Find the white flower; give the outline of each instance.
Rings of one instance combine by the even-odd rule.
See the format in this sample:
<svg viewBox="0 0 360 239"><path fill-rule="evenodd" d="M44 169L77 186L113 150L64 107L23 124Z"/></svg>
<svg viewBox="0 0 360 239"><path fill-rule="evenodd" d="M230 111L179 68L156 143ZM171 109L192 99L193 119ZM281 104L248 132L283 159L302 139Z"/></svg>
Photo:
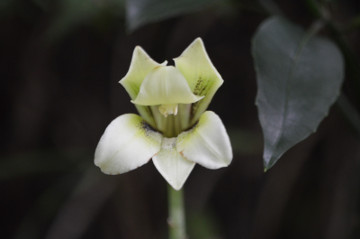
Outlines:
<svg viewBox="0 0 360 239"><path fill-rule="evenodd" d="M212 97L223 82L221 77L211 62L205 50L202 40L198 38L175 60L175 66L166 66L167 62L160 64L151 59L141 47L135 47L129 71L120 82L128 92L140 115L132 114L124 114L112 121L106 129L99 142L95 154L95 163L105 174L119 174L127 172L143 165L151 159L159 172L173 188L177 190L181 189L196 163L210 169L216 169L230 165L232 158L232 151L230 141L222 121L214 112L205 111L211 101Z"/></svg>

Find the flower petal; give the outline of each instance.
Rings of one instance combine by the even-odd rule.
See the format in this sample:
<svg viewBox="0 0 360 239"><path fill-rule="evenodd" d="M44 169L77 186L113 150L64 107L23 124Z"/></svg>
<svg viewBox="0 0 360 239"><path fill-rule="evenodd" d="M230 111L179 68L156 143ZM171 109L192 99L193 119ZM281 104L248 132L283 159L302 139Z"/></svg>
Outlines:
<svg viewBox="0 0 360 239"><path fill-rule="evenodd" d="M187 159L210 169L215 169L228 166L232 160L232 150L229 138L225 128L220 118L213 111L206 111L201 116L198 123L195 127L188 131L181 133L177 138L176 146L178 151Z"/></svg>
<svg viewBox="0 0 360 239"><path fill-rule="evenodd" d="M133 52L131 63L128 71L126 75L121 79L119 83L123 85L132 100L136 98L139 92L141 84L145 78L154 68L168 64L167 61L163 62L162 64L158 63L151 58L140 46L136 46ZM151 125L154 127L155 123L151 116L151 112L149 108L144 106L136 105L136 107L141 116Z"/></svg>
<svg viewBox="0 0 360 239"><path fill-rule="evenodd" d="M150 129L149 127L140 116L133 114L125 114L118 117L109 124L101 138L96 149L95 156L95 165L101 168L101 171L107 174L119 174L127 172L141 166L149 161L153 155L160 151L162 135Z"/></svg>
<svg viewBox="0 0 360 239"><path fill-rule="evenodd" d="M176 190L180 190L196 164L187 160L179 154L176 150L176 138L163 138L163 140L160 152L156 154L153 158L153 162L155 166L159 172L172 187Z"/></svg>
<svg viewBox="0 0 360 239"><path fill-rule="evenodd" d="M155 105L188 104L193 103L203 98L204 97L197 96L193 94L186 80L179 70L172 66L162 66L156 68L149 73L141 85L140 90L136 99L131 102L142 105Z"/></svg>
<svg viewBox="0 0 360 239"><path fill-rule="evenodd" d="M201 38L197 38L195 41L190 44L179 57L174 59L176 67L183 74L187 81L193 93L196 95L206 96L202 100L193 105L194 111L194 116L191 123L195 123L199 119L200 115L204 112L210 103L212 98L219 87L222 85L223 81L220 75L213 65L209 57L208 56Z"/></svg>
<svg viewBox="0 0 360 239"><path fill-rule="evenodd" d="M151 58L140 46L136 46L133 52L132 58L131 62L130 67L127 73L118 83L122 84L130 96L134 100L137 96L141 85L146 76L155 68L167 64L166 60L163 64L158 63Z"/></svg>

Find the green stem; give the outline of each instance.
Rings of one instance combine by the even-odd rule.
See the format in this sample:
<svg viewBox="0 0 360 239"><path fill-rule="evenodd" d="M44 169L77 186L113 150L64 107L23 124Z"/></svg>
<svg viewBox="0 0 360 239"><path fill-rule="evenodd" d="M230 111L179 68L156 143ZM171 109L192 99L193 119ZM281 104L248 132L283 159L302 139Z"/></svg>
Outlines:
<svg viewBox="0 0 360 239"><path fill-rule="evenodd" d="M169 184L168 187L168 204L169 216L168 220L169 230L169 239L186 239L185 213L184 207L183 196L183 191L181 190L177 191L173 189Z"/></svg>

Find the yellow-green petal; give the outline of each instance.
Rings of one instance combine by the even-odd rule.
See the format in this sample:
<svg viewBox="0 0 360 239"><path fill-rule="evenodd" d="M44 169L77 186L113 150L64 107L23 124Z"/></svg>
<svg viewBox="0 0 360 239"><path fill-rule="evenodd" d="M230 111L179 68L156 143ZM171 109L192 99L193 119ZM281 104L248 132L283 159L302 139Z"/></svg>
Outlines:
<svg viewBox="0 0 360 239"><path fill-rule="evenodd" d="M195 41L190 44L179 57L174 59L176 67L183 75L186 79L192 91L196 95L200 95L205 97L201 100L193 105L193 112L194 116L191 123L195 123L199 118L201 114L205 111L218 88L222 85L223 81L221 76L213 65L205 49L202 39L198 37Z"/></svg>
<svg viewBox="0 0 360 239"><path fill-rule="evenodd" d="M227 166L231 163L233 155L230 140L225 128L220 118L214 112L206 111L201 116L196 126L190 130L182 133L177 138L176 146L178 152L182 154L187 159L199 164L204 167L211 169L216 169Z"/></svg>
<svg viewBox="0 0 360 239"><path fill-rule="evenodd" d="M162 136L161 134L154 131L149 128L141 117L135 114L125 114L118 117L109 124L99 142L95 152L95 165L99 167L106 174L119 174L127 172L141 166L149 161L156 153L160 151Z"/></svg>
<svg viewBox="0 0 360 239"><path fill-rule="evenodd" d="M132 100L136 98L139 92L142 83L147 75L155 68L161 66L168 64L166 61L161 64L153 60L140 46L136 46L133 52L131 63L128 71L126 75L121 79L119 83L123 85ZM149 108L138 105L136 107L141 116L150 124L153 126L155 125L151 112Z"/></svg>
<svg viewBox="0 0 360 239"><path fill-rule="evenodd" d="M171 66L159 66L150 72L142 83L138 94L135 100L131 101L134 103L140 105L165 105L188 104L193 103L201 99L203 97L194 95L191 90L186 79L184 77L175 67Z"/></svg>
<svg viewBox="0 0 360 239"><path fill-rule="evenodd" d="M151 71L157 67L168 64L166 61L161 64L153 60L140 46L136 46L133 52L131 63L129 69L127 73L119 82L125 88L129 95L133 101L137 96L141 85L145 78Z"/></svg>

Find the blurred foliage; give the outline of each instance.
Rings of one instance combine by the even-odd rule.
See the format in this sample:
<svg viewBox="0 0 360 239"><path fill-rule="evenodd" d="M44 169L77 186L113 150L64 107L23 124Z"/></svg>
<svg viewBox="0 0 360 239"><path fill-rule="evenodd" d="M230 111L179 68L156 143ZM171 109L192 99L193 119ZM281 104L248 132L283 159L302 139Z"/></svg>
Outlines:
<svg viewBox="0 0 360 239"><path fill-rule="evenodd" d="M0 162L0 180L10 180L18 177L31 176L35 174L47 174L62 173L67 172L70 168L72 172L80 171L80 165L75 161L79 159L80 154L75 154L69 157L69 155L65 155L60 152L59 153L53 152L43 152L14 155L7 157L3 157Z"/></svg>
<svg viewBox="0 0 360 239"><path fill-rule="evenodd" d="M125 0L80 0L76 1L68 0L64 0L59 2L58 11L58 15L55 19L50 30L49 35L55 37L60 36L70 30L80 25L88 22L92 22L96 19L109 18L111 19L117 16L123 17L124 11Z"/></svg>
<svg viewBox="0 0 360 239"><path fill-rule="evenodd" d="M126 15L127 25L130 30L133 30L143 25L162 20L172 17L177 16L198 10L200 10L214 2L218 0L199 0L195 1L191 0L126 0Z"/></svg>
<svg viewBox="0 0 360 239"><path fill-rule="evenodd" d="M284 0L176 1L176 8L171 1L64 0L2 0L0 4L1 55L0 60L2 126L0 174L2 238L166 238L166 184L150 164L131 173L112 177L101 174L93 165L93 152L103 131L110 120L125 112L135 111L126 94L117 82L127 71L134 45L143 45L158 62L177 54L196 37L202 37L213 62L225 80L210 107L220 115L229 132L234 150L234 161L228 169L212 171L197 167L185 187L189 227L189 238L257 238L261 239L302 238L359 238L360 234L360 166L359 127L360 93L359 40L359 19L360 6L358 0L330 1L305 0L294 2ZM275 166L264 175L261 156L263 144L261 130L254 101L256 93L256 78L250 50L252 37L262 21L273 14L280 14L305 30L314 22L321 20L324 24L318 34L333 40L344 55L346 72L340 100L320 125L317 132L285 153Z"/></svg>
<svg viewBox="0 0 360 239"><path fill-rule="evenodd" d="M188 229L189 233L192 237L193 238L203 238L214 239L221 238L221 237L219 233L218 224L215 217L211 215L209 215L209 212L192 212L194 211L190 212L189 221L187 222L189 227Z"/></svg>

